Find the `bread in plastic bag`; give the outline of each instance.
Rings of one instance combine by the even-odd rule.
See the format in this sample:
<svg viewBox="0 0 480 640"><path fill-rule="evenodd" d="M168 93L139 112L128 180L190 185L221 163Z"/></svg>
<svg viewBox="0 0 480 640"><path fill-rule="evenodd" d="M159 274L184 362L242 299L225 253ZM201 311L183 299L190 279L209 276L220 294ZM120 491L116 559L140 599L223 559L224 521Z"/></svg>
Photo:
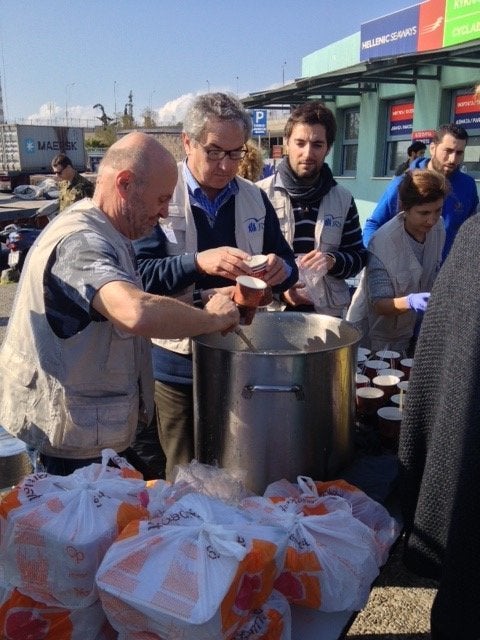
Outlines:
<svg viewBox="0 0 480 640"><path fill-rule="evenodd" d="M0 502L0 553L3 565L3 583L19 588L22 593L47 604L72 608L80 608L92 604L98 597L95 585L95 574L106 551L126 524L132 520L147 517L145 483L142 479L131 477L132 470L107 467L106 463L90 465L77 470L69 476L56 476L45 473L29 475Z"/></svg>
<svg viewBox="0 0 480 640"><path fill-rule="evenodd" d="M116 633L108 622L101 606L98 600L91 605L81 609L70 609L52 606L35 600L21 593L16 589L6 589L0 597L0 637L4 640L112 640L116 639Z"/></svg>
<svg viewBox="0 0 480 640"><path fill-rule="evenodd" d="M338 496L327 496L320 501L316 499L314 506L320 508L323 501L324 513L305 514L301 498L281 498L275 503L264 497L248 498L243 503L244 507L262 523L275 523L286 528L289 539L283 572L273 586L286 596L290 603L327 612L347 610L358 610L364 607L367 601L372 583L379 573L376 557L375 539L372 531L352 515L351 508L347 501Z"/></svg>
<svg viewBox="0 0 480 640"><path fill-rule="evenodd" d="M291 640L291 615L290 606L286 598L281 593L274 589L265 603L261 607L250 612L248 619L236 633L233 640Z"/></svg>
<svg viewBox="0 0 480 640"><path fill-rule="evenodd" d="M389 513L385 507L371 498L360 489L342 479L327 481L313 481L310 477L298 476L297 484L291 483L284 479L269 485L266 489L264 495L276 501L282 498L290 498L301 500L309 509L308 513L312 514L327 504L323 499L329 496L338 496L346 500L351 507L353 516L371 529L375 535L377 565L382 566L387 560L390 548L400 533L401 528L398 522ZM303 513L307 513L306 508Z"/></svg>
<svg viewBox="0 0 480 640"><path fill-rule="evenodd" d="M181 638L185 640L205 640L230 638L245 620L251 610L262 606L272 591L274 581L282 568L287 540L286 530L277 526L265 526L255 523L244 511L207 496L191 493L180 499L159 518L129 524L106 554L98 571L96 581L104 609L112 625L118 630L156 634L162 638Z"/></svg>

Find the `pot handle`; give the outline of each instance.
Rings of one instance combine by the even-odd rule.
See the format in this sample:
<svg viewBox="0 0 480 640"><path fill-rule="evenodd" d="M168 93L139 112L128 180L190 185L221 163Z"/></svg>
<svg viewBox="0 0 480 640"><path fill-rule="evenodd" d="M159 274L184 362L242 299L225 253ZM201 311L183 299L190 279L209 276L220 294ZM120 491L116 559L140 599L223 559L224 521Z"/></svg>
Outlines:
<svg viewBox="0 0 480 640"><path fill-rule="evenodd" d="M303 389L300 385L282 386L284 385L245 385L242 392L242 396L246 399L251 399L254 392L258 392L289 393L294 393L298 401L299 400L305 400L305 395Z"/></svg>

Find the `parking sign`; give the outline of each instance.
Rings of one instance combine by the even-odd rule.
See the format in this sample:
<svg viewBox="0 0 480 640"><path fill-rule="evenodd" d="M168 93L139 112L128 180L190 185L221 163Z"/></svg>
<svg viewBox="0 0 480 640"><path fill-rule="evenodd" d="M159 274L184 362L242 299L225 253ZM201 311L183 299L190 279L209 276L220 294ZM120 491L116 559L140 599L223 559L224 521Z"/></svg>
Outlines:
<svg viewBox="0 0 480 640"><path fill-rule="evenodd" d="M267 109L254 109L252 111L253 129L252 134L255 136L259 136L266 135L267 131Z"/></svg>

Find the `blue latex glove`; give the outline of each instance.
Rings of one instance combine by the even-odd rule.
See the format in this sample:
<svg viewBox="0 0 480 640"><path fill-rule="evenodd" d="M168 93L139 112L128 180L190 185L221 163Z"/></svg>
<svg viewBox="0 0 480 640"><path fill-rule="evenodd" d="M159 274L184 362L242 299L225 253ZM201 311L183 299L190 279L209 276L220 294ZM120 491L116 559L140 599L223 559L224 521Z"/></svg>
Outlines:
<svg viewBox="0 0 480 640"><path fill-rule="evenodd" d="M424 292L420 293L412 293L407 296L407 301L410 309L414 310L416 312L423 312L426 310L429 298L430 298L430 292Z"/></svg>

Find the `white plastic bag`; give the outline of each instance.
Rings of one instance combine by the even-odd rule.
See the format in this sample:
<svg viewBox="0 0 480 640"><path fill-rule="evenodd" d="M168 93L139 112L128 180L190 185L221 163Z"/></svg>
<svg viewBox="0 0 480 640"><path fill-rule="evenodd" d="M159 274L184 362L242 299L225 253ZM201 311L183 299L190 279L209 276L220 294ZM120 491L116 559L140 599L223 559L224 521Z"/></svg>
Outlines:
<svg viewBox="0 0 480 640"><path fill-rule="evenodd" d="M340 479L332 481L314 483L315 489L319 497L326 496L338 496L346 500L351 505L352 515L372 530L374 534L376 545L376 555L377 563L380 567L386 562L391 547L401 532L401 525L392 517L384 506L371 498L361 490L353 485Z"/></svg>
<svg viewBox="0 0 480 640"><path fill-rule="evenodd" d="M254 494L245 486L246 472L240 471L232 471L210 465L200 463L195 459L186 465L177 465L174 469L174 484L177 485L183 483L189 486L190 490L219 499L228 504L239 504L243 498Z"/></svg>
<svg viewBox="0 0 480 640"><path fill-rule="evenodd" d="M299 272L299 282L305 284L305 291L315 307L318 308L324 307L327 303L325 291L324 281L323 279L327 272L327 267L326 263L322 268L318 269L309 268L301 265L301 259L304 254L297 256L296 262Z"/></svg>
<svg viewBox="0 0 480 640"><path fill-rule="evenodd" d="M114 631L109 624L98 600L91 605L81 609L69 609L45 604L22 594L16 589L9 589L4 592L0 601L0 637L5 640L115 640Z"/></svg>
<svg viewBox="0 0 480 640"><path fill-rule="evenodd" d="M290 606L287 600L281 593L274 589L268 599L262 607L251 612L246 622L235 635L233 640L261 640L267 638L270 640L291 640L291 615Z"/></svg>
<svg viewBox="0 0 480 640"><path fill-rule="evenodd" d="M401 528L399 524L389 513L386 508L353 485L341 479L329 481L313 481L310 477L298 476L296 484L283 480L270 484L265 491L265 496L273 499L281 497L294 499L301 501L310 508L310 514L314 513L315 505L319 508L323 506L328 509L328 503L323 500L329 496L340 497L347 501L351 508L352 515L372 530L375 540L376 559L378 566L382 566L387 560L390 548L400 533Z"/></svg>
<svg viewBox="0 0 480 640"><path fill-rule="evenodd" d="M328 612L363 609L368 599L372 582L379 573L376 561L373 536L370 530L344 510L337 510L321 516L310 516L300 517L290 531L288 552L283 572L275 582L275 588L284 594L291 603Z"/></svg>
<svg viewBox="0 0 480 640"><path fill-rule="evenodd" d="M127 462L121 470L105 466L111 455L107 453L104 464L95 464L76 470L73 474L64 477L42 473L29 475L0 503L2 534L0 538L0 554L4 560L4 582L18 588L22 593L47 604L78 608L92 604L98 598L94 580L96 571L106 551L126 524L132 520L147 517L145 483L142 479L127 477L133 473Z"/></svg>
<svg viewBox="0 0 480 640"><path fill-rule="evenodd" d="M184 640L205 640L230 638L246 619L251 609L260 607L270 595L274 580L282 568L287 540L286 531L278 527L257 525L245 512L203 495L190 493L182 498L159 518L130 524L107 552L97 574L96 580L103 606L112 625L119 630L157 634L161 638L180 637Z"/></svg>
<svg viewBox="0 0 480 640"><path fill-rule="evenodd" d="M284 594L290 603L327 612L361 609L367 602L372 582L378 574L374 533L353 516L351 507L345 499L334 495L321 497L310 496L292 497L271 499L262 497L248 498L242 503L245 509L260 521L283 525L288 533L289 543L283 572L275 582L275 588ZM281 486L285 490L288 485L282 481Z"/></svg>

